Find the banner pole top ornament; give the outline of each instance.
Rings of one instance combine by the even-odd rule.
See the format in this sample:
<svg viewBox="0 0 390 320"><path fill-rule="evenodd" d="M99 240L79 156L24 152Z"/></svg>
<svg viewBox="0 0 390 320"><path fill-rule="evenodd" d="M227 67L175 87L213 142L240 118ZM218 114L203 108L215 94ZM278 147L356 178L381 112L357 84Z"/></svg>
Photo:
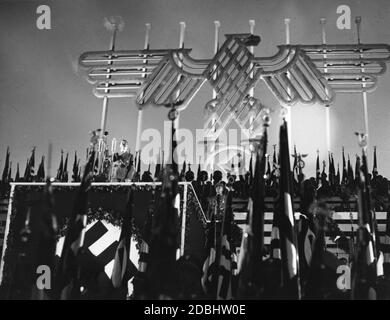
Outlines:
<svg viewBox="0 0 390 320"><path fill-rule="evenodd" d="M358 44L361 44L360 36L361 26L361 16L357 16L355 17L355 21L357 28L357 40Z"/></svg>
<svg viewBox="0 0 390 320"><path fill-rule="evenodd" d="M168 118L171 122L172 121L176 120L179 114L178 106L179 107L180 107L182 103L182 101L175 101L177 102L172 102L168 104L165 105L166 108L170 108L170 109L168 113Z"/></svg>
<svg viewBox="0 0 390 320"><path fill-rule="evenodd" d="M359 147L363 149L364 150L366 149L368 144L367 141L368 135L365 133L363 133L355 132L356 137L357 135Z"/></svg>
<svg viewBox="0 0 390 320"><path fill-rule="evenodd" d="M117 31L121 32L123 29L125 24L123 18L120 16L112 16L108 17L105 17L104 20L104 24L105 28L109 31Z"/></svg>

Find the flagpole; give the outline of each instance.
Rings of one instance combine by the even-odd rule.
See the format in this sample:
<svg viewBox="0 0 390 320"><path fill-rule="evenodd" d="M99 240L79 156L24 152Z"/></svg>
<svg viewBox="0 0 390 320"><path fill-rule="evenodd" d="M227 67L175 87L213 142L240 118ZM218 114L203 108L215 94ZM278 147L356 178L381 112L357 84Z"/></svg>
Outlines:
<svg viewBox="0 0 390 320"><path fill-rule="evenodd" d="M248 138L251 138L253 132L254 118L255 118L253 114L251 114L250 118L249 122L250 121L249 131L250 137ZM256 20L252 19L250 20L249 21L250 32L253 36L254 33L255 21ZM254 88L255 87L251 88L249 92L249 96L252 97L254 96ZM249 50L253 56L254 53L254 46L250 46L249 49ZM250 78L253 79L254 75L254 74L253 70L250 74ZM252 63L250 68L252 69Z"/></svg>
<svg viewBox="0 0 390 320"><path fill-rule="evenodd" d="M112 17L106 20L104 24L107 30L112 31L112 37L111 37L109 50L114 52L115 48L115 44L117 32L122 30L124 24L121 17ZM104 134L106 130L106 126L108 109L108 97L105 95L103 99L102 112L101 116L100 135L99 140L103 141ZM110 74L111 70L108 66L112 65L112 61L108 62L107 74L106 79L110 79ZM104 150L99 149L99 160L103 160L101 158ZM100 172L102 165L102 161L99 161L98 167ZM108 89L105 89L105 93L108 94ZM110 54L109 59L113 58ZM108 87L108 83L104 86Z"/></svg>
<svg viewBox="0 0 390 320"><path fill-rule="evenodd" d="M364 62L361 62L362 82L362 88L363 108L364 121L365 129L365 133L367 136L366 140L367 146L366 146L368 150L369 144L369 128L368 115L368 111L367 92L364 90L365 86L364 80L365 82L364 74L365 70L364 66ZM359 45L361 44L360 39L361 21L361 17L357 16L355 19L356 26L357 30L357 44ZM362 60L363 56L363 52L361 48L360 50L360 57Z"/></svg>
<svg viewBox="0 0 390 320"><path fill-rule="evenodd" d="M182 49L184 48L184 41L185 37L186 23L183 21L178 24L180 24L179 43L179 48ZM177 130L179 126L180 114L180 112L179 112L174 122L175 122L175 129ZM182 63L181 65L180 59L182 59L182 55L180 54L179 53L180 60L179 58L178 64L179 68L182 68ZM179 82L181 77L179 74L177 81ZM177 94L177 98L180 94L180 93L179 91ZM177 111L181 111L180 109Z"/></svg>
<svg viewBox="0 0 390 320"><path fill-rule="evenodd" d="M292 113L291 106L284 106L286 110L285 119L288 125L288 136L289 148L291 148L292 144ZM286 41L286 45L290 45L290 18L286 18L284 19L285 27ZM288 95L290 95L291 91L288 87L287 90ZM288 72L286 77L290 78L290 74Z"/></svg>
<svg viewBox="0 0 390 320"><path fill-rule="evenodd" d="M215 22L214 20L214 55L218 52L219 48L219 33L220 23L217 19ZM214 134L216 131L216 121L217 119L214 113L212 120L212 128L214 128ZM210 141L210 154L214 153L215 149L215 145L214 141ZM214 166L214 158L210 156L210 165L211 171L213 170ZM212 95L212 99L216 99L217 95L217 91L213 88ZM206 154L207 156L207 143L206 141L205 148ZM215 72L214 79L215 77L216 79L217 75Z"/></svg>
<svg viewBox="0 0 390 320"><path fill-rule="evenodd" d="M102 141L106 127L107 114L108 108L108 97L104 95L103 102L102 112L101 121L101 127L100 138ZM110 22L113 29L112 37L111 38L109 50L113 52L115 49L115 45L116 35L118 30L118 26L114 23ZM110 74L110 70L108 67L107 71L108 75L107 74L106 79L110 78L109 72ZM112 64L111 60L108 64L108 66ZM104 93L108 93L108 89L106 89ZM106 87L108 86L106 83Z"/></svg>
<svg viewBox="0 0 390 320"><path fill-rule="evenodd" d="M179 258L184 255L185 246L186 226L186 214L187 216L186 209L186 202L187 198L188 186L186 183L184 186L183 195L183 197L184 203L181 215L182 216L181 227L181 232L180 251Z"/></svg>
<svg viewBox="0 0 390 320"><path fill-rule="evenodd" d="M175 113L174 117L172 120L171 131L172 129L171 135L172 139L178 140L176 139L177 133L177 131L179 127L180 107L180 103L177 102L175 106L174 107L174 103L171 103L171 107L172 107L171 111ZM182 21L182 22L178 23L180 24L179 43L179 47L180 49L184 48L184 41L185 35L186 23ZM180 58L181 60L183 55L179 54L179 58L178 65L179 68L182 68L182 63L181 65ZM175 150L171 150L172 156L172 165L173 163L173 151ZM181 76L179 75L177 79L177 82L179 82ZM177 92L177 94L176 99L180 94L180 92Z"/></svg>
<svg viewBox="0 0 390 320"><path fill-rule="evenodd" d="M214 22L214 55L216 54L219 48L219 31L220 25L221 27L220 21L216 20ZM213 91L212 97L214 100L217 96L217 92L214 88ZM216 78L216 75L214 75L214 78Z"/></svg>
<svg viewBox="0 0 390 320"><path fill-rule="evenodd" d="M137 125L136 142L135 151L140 153L141 146L140 148L141 142L142 125L143 117L143 107L139 104L138 111ZM150 49L149 48L149 35L151 28L151 24L149 23L145 23L146 28L144 48L146 50ZM142 76L142 78L146 78L146 74L145 72ZM148 60L144 60L143 63L146 64ZM143 70L146 72L146 68Z"/></svg>
<svg viewBox="0 0 390 320"><path fill-rule="evenodd" d="M331 143L330 122L330 109L329 105L325 105L325 114L326 134L326 142L327 152L331 151ZM326 32L325 27L326 21L325 17L320 19L322 34L322 44L326 46ZM327 73L327 64L326 60L327 58L326 49L323 50L324 64L324 73ZM328 91L326 88L326 94L328 97Z"/></svg>

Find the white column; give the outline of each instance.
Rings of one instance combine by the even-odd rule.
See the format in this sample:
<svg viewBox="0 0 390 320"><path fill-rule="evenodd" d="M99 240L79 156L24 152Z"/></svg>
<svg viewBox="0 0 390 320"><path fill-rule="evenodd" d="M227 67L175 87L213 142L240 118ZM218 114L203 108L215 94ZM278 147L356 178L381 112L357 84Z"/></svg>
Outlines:
<svg viewBox="0 0 390 320"><path fill-rule="evenodd" d="M181 230L181 239L180 252L180 256L182 256L184 255L185 245L186 225L186 214L187 197L188 185L187 183L183 185L184 189L183 194L183 204Z"/></svg>
<svg viewBox="0 0 390 320"><path fill-rule="evenodd" d="M140 152L141 146L141 140L140 142L142 132L143 112L143 107L138 105L137 129L136 138L136 143L135 150L136 152ZM151 28L151 23L147 23L145 24L146 28L144 48L146 50L150 49L149 48L149 36ZM141 76L146 79L146 73ZM143 63L146 64L148 60L144 60Z"/></svg>
<svg viewBox="0 0 390 320"><path fill-rule="evenodd" d="M363 90L362 94L363 102L363 113L364 119L365 133L367 136L366 140L367 144L367 151L369 147L369 132L368 111L367 92L364 91L365 85L364 80L365 82L365 78L364 73L365 72L364 63L361 63L362 81L362 90ZM357 29L357 39L358 44L361 44L360 39L361 21L361 17L359 16L355 18L355 21ZM363 57L362 50L360 50L361 54L360 53L360 58L362 58Z"/></svg>
<svg viewBox="0 0 390 320"><path fill-rule="evenodd" d="M219 37L220 21L217 20L213 22L215 27L214 32L214 55L218 52L219 48ZM217 94L216 90L214 88L213 90L213 96L212 94L213 99L215 99ZM216 75L214 75L214 78L216 78Z"/></svg>
<svg viewBox="0 0 390 320"><path fill-rule="evenodd" d="M100 125L101 130L100 135L100 139L103 140L104 133L106 130L106 124L108 109L108 97L104 95L103 102L102 110L101 123L101 127ZM112 35L110 45L110 49L108 50L114 51L115 49L115 45L116 35L118 30L117 26L114 26L113 34ZM109 73L110 69L109 66L113 63L111 62L108 63L107 74L106 79L110 79L110 75ZM104 93L108 93L108 89L106 89Z"/></svg>
<svg viewBox="0 0 390 320"><path fill-rule="evenodd" d="M293 144L292 143L292 107L290 106L285 106L287 113L286 111L286 116L285 118L287 122L288 126L288 135L289 145L290 151L291 149ZM290 43L290 21L289 17L284 19L285 25L286 41L286 45L289 45ZM289 88L288 89L287 91L289 95L291 92ZM289 72L287 75L288 79L290 77Z"/></svg>
<svg viewBox="0 0 390 320"><path fill-rule="evenodd" d="M219 48L219 35L220 23L217 19L215 22L214 20L214 55L218 52ZM205 151L206 151L205 155L207 159L208 147L207 143L210 143L210 153L213 153L215 150L215 143L212 141L207 141L205 147ZM216 126L216 122L217 120L214 114L213 117L211 121L212 127L214 127L214 134L217 130ZM213 170L214 166L214 158L210 156L210 167L211 171ZM213 89L212 96L213 100L217 97L217 93L215 89ZM215 79L217 75L215 72L214 77Z"/></svg>
<svg viewBox="0 0 390 320"><path fill-rule="evenodd" d="M186 24L183 20L181 23L180 21L180 26L179 43L179 48L184 48L184 42L185 36ZM179 127L180 113L181 112L179 112L174 125L176 129L177 131ZM181 67L181 63L179 61L178 66ZM177 80L178 81L180 80L180 76ZM179 56L181 57L180 54ZM179 96L179 93L178 94Z"/></svg>
<svg viewBox="0 0 390 320"><path fill-rule="evenodd" d="M330 108L327 104L327 106L325 106L325 113L326 139L326 143L327 151L330 152L331 150L331 143L330 122ZM326 33L325 28L326 20L325 18L321 18L320 23L321 21L322 37L322 44L326 46ZM323 51L324 55L324 70L325 74L327 71L326 65L327 66L326 60L327 56L326 54L326 50ZM326 94L328 95L328 90L326 90Z"/></svg>
<svg viewBox="0 0 390 320"><path fill-rule="evenodd" d="M250 117L250 125L249 129L250 137L248 138L251 138L253 134L253 126L254 120L254 116L253 113ZM253 20L249 20L250 33L253 34L254 34L255 20L251 19ZM254 88L251 88L249 92L250 97L253 97L254 95ZM252 54L254 53L254 46L250 46L249 49ZM250 79L254 77L254 72L252 71L250 75ZM251 63L251 67L252 69L252 65Z"/></svg>

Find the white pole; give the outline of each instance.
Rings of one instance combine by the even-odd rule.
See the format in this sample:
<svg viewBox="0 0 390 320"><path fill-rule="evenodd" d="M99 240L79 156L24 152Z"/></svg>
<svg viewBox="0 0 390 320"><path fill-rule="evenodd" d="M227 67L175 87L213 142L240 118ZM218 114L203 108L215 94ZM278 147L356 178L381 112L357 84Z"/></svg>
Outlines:
<svg viewBox="0 0 390 320"><path fill-rule="evenodd" d="M368 111L367 92L364 91L365 85L364 80L365 82L364 74L365 70L363 61L361 64L362 80L362 85L363 93L362 91L363 103L364 124L365 126L365 133L367 136L366 140L367 144L367 149L368 151L369 143L369 132ZM357 27L357 36L358 44L361 44L360 39L360 38L361 17L359 16L355 18L355 22ZM360 53L360 58L364 57L362 56L362 50L360 50L361 54Z"/></svg>
<svg viewBox="0 0 390 320"><path fill-rule="evenodd" d="M52 175L52 143L53 142L49 141L48 152L47 160L47 164L46 179L50 179L52 178L51 173Z"/></svg>
<svg viewBox="0 0 390 320"><path fill-rule="evenodd" d="M146 28L145 41L144 45L144 49L147 50L149 49L149 36L151 28L151 23L147 23L145 24Z"/></svg>
<svg viewBox="0 0 390 320"><path fill-rule="evenodd" d="M185 245L186 227L186 218L187 212L186 214L187 197L188 185L186 184L184 185L183 198L184 202L183 209L181 215L182 215L181 232L181 238L180 253L179 257L184 255Z"/></svg>
<svg viewBox="0 0 390 320"><path fill-rule="evenodd" d="M184 42L185 34L186 24L183 20L181 23L180 21L180 29L179 44L179 48L184 48Z"/></svg>
<svg viewBox="0 0 390 320"><path fill-rule="evenodd" d="M216 21L214 21L215 30L214 37L214 55L218 52L219 48L219 33L220 23L217 19ZM215 89L213 89L213 99L215 99L217 95L217 93ZM216 78L216 74L215 73L214 78Z"/></svg>
<svg viewBox="0 0 390 320"><path fill-rule="evenodd" d="M104 96L103 101L101 118L101 122L100 129L101 129L100 136L100 140L104 141L103 140L104 133L106 129L106 125L108 109L108 97L106 96Z"/></svg>
<svg viewBox="0 0 390 320"><path fill-rule="evenodd" d="M327 104L327 106L325 106L325 113L326 131L326 146L328 151L331 151L331 141L330 124L330 108Z"/></svg>
<svg viewBox="0 0 390 320"><path fill-rule="evenodd" d="M255 20L251 19L250 21L249 19L250 32L252 35L254 34ZM254 94L254 88L251 88L251 89L249 93L252 98ZM254 51L254 46L250 46L249 49L249 50L253 55ZM250 75L250 76L252 79L254 75L253 70Z"/></svg>
<svg viewBox="0 0 390 320"><path fill-rule="evenodd" d="M99 137L99 142L103 148L99 148L98 155L98 172L100 173L103 167L104 156L104 152L103 139L105 134L108 110L108 98L105 94L103 100L100 129L101 129ZM113 24L113 31L110 44L110 48L109 50L113 52L115 49L115 45L116 35L118 30L118 26L115 24ZM110 79L110 65L113 65L112 64L111 60L108 64L107 73L106 79ZM104 90L106 94L110 91L107 89ZM112 58L111 54L109 58ZM106 84L106 87L108 87L108 84Z"/></svg>
<svg viewBox="0 0 390 320"><path fill-rule="evenodd" d="M367 147L368 149L369 131L368 113L367 92L363 92L363 103L364 115L365 127L365 131L367 135ZM365 84L363 82L363 88L365 88Z"/></svg>
<svg viewBox="0 0 390 320"><path fill-rule="evenodd" d="M184 48L184 43L185 33L186 23L184 22L180 22L179 43L179 47L180 49ZM170 130L175 130L175 137L172 139L176 139L178 133L180 116L180 106L178 106L177 110L178 112L176 117L173 121L173 126L171 125L171 129ZM180 53L179 56L178 67L182 69L182 65L180 61L183 57ZM179 158L177 154L177 159L174 161L176 161L178 166L179 166ZM181 81L180 80L180 74L177 78L177 82ZM176 97L177 98L179 97L180 93L178 90ZM172 157L175 155L174 154L174 150L171 150ZM174 132L171 131L171 138ZM172 164L174 160L173 158L172 158Z"/></svg>
<svg viewBox="0 0 390 320"><path fill-rule="evenodd" d="M7 247L9 236L10 225L13 206L14 195L15 189L15 185L11 183L11 187L9 199L8 208L6 217L6 221L4 235L2 252L1 256L0 269L0 284L1 284L3 280L4 262L4 258Z"/></svg>
<svg viewBox="0 0 390 320"><path fill-rule="evenodd" d="M136 143L135 150L136 152L140 152L141 146L141 135L142 131L143 113L143 107L139 105L138 110L137 124ZM151 23L147 23L145 24L146 28L145 41L144 45L144 49L147 50L149 49L149 36L151 28ZM146 79L146 73L141 76ZM143 60L144 64L146 64L148 60ZM146 71L146 69L143 70Z"/></svg>
<svg viewBox="0 0 390 320"><path fill-rule="evenodd" d="M219 35L220 23L217 19L214 23L215 30L214 31L214 55L218 52L219 48ZM216 117L214 113L211 122L212 126L214 129L214 134L217 130L216 126L216 122L217 118ZM210 141L210 153L213 153L215 150L215 143L214 143ZM214 158L210 157L210 167L211 171L213 170L214 166ZM215 89L213 89L212 96L213 100L217 97L217 93ZM207 156L207 141L205 145L205 151ZM214 80L217 76L215 72L214 76Z"/></svg>
<svg viewBox="0 0 390 320"><path fill-rule="evenodd" d="M179 43L179 47L180 49L184 48L184 42L185 36L186 24L183 20L181 23L180 21L180 26ZM176 119L175 120L175 127L177 131L179 127L180 113L180 112L179 112ZM179 60L178 66L180 67L182 66ZM177 80L178 81L180 81L180 75ZM180 94L178 91L178 95ZM182 58L181 54L180 57Z"/></svg>
<svg viewBox="0 0 390 320"><path fill-rule="evenodd" d="M330 108L327 104L327 106L325 106L325 114L326 134L326 143L327 151L330 152L331 150L331 144L330 123ZM322 33L322 44L326 46L326 32L325 28L326 20L325 18L320 18ZM326 60L327 56L326 53L326 49L323 50L324 56L324 70L325 74L327 71L327 67L326 69L327 64ZM328 90L326 90L326 95L328 95Z"/></svg>
<svg viewBox="0 0 390 320"><path fill-rule="evenodd" d="M182 216L182 222L181 239L181 243L180 250L178 250L177 254L178 258L182 255L184 254L185 234L186 216L186 211L187 210L183 209ZM186 24L183 20L180 24L179 46L179 48L184 48L184 43ZM179 123L180 111L175 119L174 122L175 131L176 137L178 133ZM188 196L187 195L187 190L185 187L184 193L184 197ZM179 167L180 163L179 165L179 159L177 159L177 164ZM177 80L180 81L180 75ZM178 92L178 97L180 94L180 92ZM181 67L181 64L179 64L179 67ZM174 159L172 159L173 163ZM172 155L173 157L173 152Z"/></svg>
<svg viewBox="0 0 390 320"><path fill-rule="evenodd" d="M136 152L140 151L141 148L140 147L141 141L140 143L141 138L142 126L143 114L143 110L141 106L140 105L138 109L137 124L136 142L135 150Z"/></svg>
<svg viewBox="0 0 390 320"><path fill-rule="evenodd" d="M285 106L286 108L286 119L288 126L288 133L289 147L291 151L292 145L292 113L291 106ZM286 18L284 19L285 25L286 41L286 45L289 45L290 43L290 18ZM287 91L290 96L291 92L289 87ZM290 76L289 72L287 75L288 79Z"/></svg>
<svg viewBox="0 0 390 320"><path fill-rule="evenodd" d="M254 118L254 115L253 114L250 116L250 120L249 132L251 138L253 131ZM255 20L251 19L252 20L249 20L250 33L253 35L254 34ZM250 97L253 97L254 95L254 88L251 88L249 92ZM254 53L254 46L250 46L249 49L252 54ZM252 71L250 75L251 80L254 76L254 72ZM253 66L253 64L251 64L251 69Z"/></svg>
<svg viewBox="0 0 390 320"><path fill-rule="evenodd" d="M101 122L101 126L100 139L103 140L105 129L106 131L106 125L108 106L108 97L104 95L103 102L102 113ZM115 24L110 44L110 49L108 50L114 51L115 49L115 44L116 36L118 29L118 28ZM108 73L106 77L108 80L110 77L110 68L108 67L107 69L107 73ZM108 65L109 66L113 63L109 61ZM108 93L108 89L106 89L104 93Z"/></svg>

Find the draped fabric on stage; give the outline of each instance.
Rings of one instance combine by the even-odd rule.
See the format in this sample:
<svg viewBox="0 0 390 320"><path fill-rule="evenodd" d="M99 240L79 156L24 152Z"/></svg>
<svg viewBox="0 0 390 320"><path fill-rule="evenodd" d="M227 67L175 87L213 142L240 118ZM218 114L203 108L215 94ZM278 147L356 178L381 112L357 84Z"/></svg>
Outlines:
<svg viewBox="0 0 390 320"><path fill-rule="evenodd" d="M161 191L161 184L129 183L120 185L100 184L93 184L88 196L87 226L84 238L84 249L81 259L86 271L83 277L89 291L84 297L89 298L117 298L118 291L112 285L111 277L114 260L119 238L121 222L121 214L126 208L128 193L130 186L135 187L134 194L132 233L132 244L130 250L130 263L127 269L130 278L135 275L138 267L139 250L143 241L142 236L142 231L146 222L149 205L154 197L158 197ZM44 186L28 184L26 185L15 185L13 195L11 199L11 213L9 219L9 231L5 236L4 242L5 248L3 258L2 271L1 294L6 295L7 289L18 281L15 277L14 266L17 265L18 254L20 250L19 235L24 226L27 211L31 217L30 225L33 230L38 222L35 218L42 209L41 197ZM194 191L190 183L180 183L179 190L182 199L180 207L180 227L185 228L184 239L184 252L193 256L199 260L203 259L204 232L205 220ZM57 256L60 251L67 226L68 218L77 193L78 185L67 184L53 185L54 209L57 214L59 229L57 249ZM39 250L36 239L32 237L25 264L25 276L23 287L16 295L21 298L30 298L26 292L31 292L31 288L37 276L35 268L34 253ZM185 226L182 226L182 212L186 213ZM182 198L185 193L187 198Z"/></svg>

